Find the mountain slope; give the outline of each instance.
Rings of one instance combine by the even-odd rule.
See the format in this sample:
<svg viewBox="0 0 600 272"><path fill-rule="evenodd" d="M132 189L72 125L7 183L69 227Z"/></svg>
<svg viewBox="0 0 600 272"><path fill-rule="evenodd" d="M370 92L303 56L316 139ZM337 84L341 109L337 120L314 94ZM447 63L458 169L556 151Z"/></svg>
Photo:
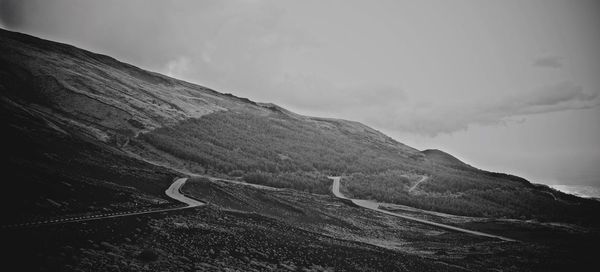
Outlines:
<svg viewBox="0 0 600 272"><path fill-rule="evenodd" d="M238 177L247 181L320 193L326 193L329 185L319 181L327 174L340 174L349 176L345 185L352 196L369 198L460 214L486 216L560 218L565 216L546 211L549 207L569 215L568 221L582 216L590 202L533 186L529 182L513 176L488 172L466 166L449 155L432 156L431 152L420 152L360 123L336 119L308 117L293 113L273 104L258 103L144 70L117 60L70 46L0 29L0 89L5 129L14 134L15 148L4 157L7 165L29 165L34 168L44 162L44 169L60 168L59 175L73 177L109 171L99 177L103 184L124 184L129 165L136 165L137 173L146 173L135 178L133 189L161 198L159 188L165 187L178 170L215 175ZM419 186L419 194L409 194L407 188L412 181L407 176L427 176L432 178ZM158 172L162 180L149 190L141 180L153 172ZM65 163L74 159L82 163L93 164L95 170L86 173ZM15 167L14 176L21 175L19 187L36 178ZM33 143L18 140L37 130L44 130L43 134L29 137ZM71 196L57 196L45 202L67 201ZM34 203L45 199L41 195L31 194ZM61 185L58 178L46 185L50 187ZM49 169L39 176L53 175ZM577 203L577 209L565 203ZM29 152L20 153L30 145ZM47 156L56 158L48 162Z"/></svg>
<svg viewBox="0 0 600 272"><path fill-rule="evenodd" d="M428 159L436 162L437 163L448 166L453 168L472 169L473 167L463 162L457 158L447 153L440 150L434 149L426 149L428 150L423 150L422 152Z"/></svg>

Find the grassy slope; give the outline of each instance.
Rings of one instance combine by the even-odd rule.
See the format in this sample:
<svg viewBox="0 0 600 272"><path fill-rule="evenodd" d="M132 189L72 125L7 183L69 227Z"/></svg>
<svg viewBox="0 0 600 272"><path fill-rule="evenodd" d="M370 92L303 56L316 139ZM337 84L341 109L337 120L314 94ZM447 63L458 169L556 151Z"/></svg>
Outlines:
<svg viewBox="0 0 600 272"><path fill-rule="evenodd" d="M31 220L60 215L125 209L137 206L146 206L164 202L163 193L176 175L173 171L145 163L130 157L110 144L99 141L93 131L82 127L84 119L95 119L86 114L78 119L64 118L77 111L82 111L86 108L71 107L69 115L55 103L66 103L70 99L64 95L54 96L59 88L49 73L58 78L69 77L60 70L75 69L66 63L60 68L44 63L44 58L53 59L57 63L66 60L51 52L63 50L65 54L78 54L81 50L54 44L38 42L35 38L18 36L22 42L10 39L6 35L16 35L0 30L0 116L4 146L1 158L4 196L0 200L3 223ZM33 44L22 43L31 39Z"/></svg>
<svg viewBox="0 0 600 272"><path fill-rule="evenodd" d="M547 188L537 187L522 179L513 176L483 171L455 161L441 163L417 153L408 152L391 140L387 143L365 137L366 133L350 132L345 121L316 121L293 118L286 114L275 111L265 116L232 111L212 113L201 118L182 122L175 126L162 128L140 136L142 144L148 144L164 152L213 172L226 173L237 172L242 173L247 181L279 187L295 188L320 193L327 192L329 187L298 172L333 174L346 174L343 184L350 195L359 198L368 198L456 214L478 216L520 218L590 223L594 220L590 215L599 208L598 203L573 197ZM431 177L413 193L408 192L411 182L404 177L409 172ZM287 182L282 176L292 177L295 183Z"/></svg>
<svg viewBox="0 0 600 272"><path fill-rule="evenodd" d="M12 105L0 101L0 112L2 123L3 139L5 144L1 161L3 168L2 176L4 177L3 189L4 193L0 205L5 220L10 222L57 215L121 209L133 206L144 206L164 202L163 193L176 174L172 171L136 160L115 149L80 136L67 130L58 131L46 124L47 120L16 108Z"/></svg>
<svg viewBox="0 0 600 272"><path fill-rule="evenodd" d="M390 168L399 168L410 169L419 168L424 158L416 151L406 151L404 146L390 139L386 142L376 141L367 134L350 132L346 123L342 121L315 121L308 119L295 119L276 111L263 116L246 112L227 111L209 114L202 118L185 121L175 126L161 128L140 136L142 140L164 151L186 160L193 161L219 172L229 172L234 170L276 172L305 171L320 171L338 173L359 171L368 172L376 172Z"/></svg>
<svg viewBox="0 0 600 272"><path fill-rule="evenodd" d="M491 173L468 167L456 167L456 162L449 164L431 158L380 133L356 122L301 116L271 104L261 104L143 70L108 57L60 44L6 31L0 31L0 84L4 101L35 111L35 115L51 120L53 124L74 133L89 142L103 142L98 149L117 147L137 153L149 159L161 161L170 166L221 175L241 176L249 181L322 193L327 191L322 181L326 174L346 174L351 177L344 184L355 197L369 197L393 202L412 203L421 207L463 214L517 217L531 217L538 214L545 218L554 210L559 210L571 217L577 217L597 208L594 204L542 188L534 187L526 181L512 176ZM418 189L420 195L406 194L402 176L406 173L426 175L432 178ZM398 182L381 182L378 176L388 175L389 171L397 171L390 178ZM577 212L568 205L584 207ZM559 197L557 202L549 193Z"/></svg>
<svg viewBox="0 0 600 272"><path fill-rule="evenodd" d="M258 104L144 71L109 58L67 46L0 31L0 106L5 147L1 164L5 166L2 204L4 219L20 218L25 214L49 214L88 211L97 208L117 208L138 203L145 205L152 203L138 197L159 197L176 173L130 158L118 148L130 148L152 158L151 154L166 156L170 163L221 172L229 170L261 171L275 175L299 172L298 176L346 171L349 175L363 175L370 185L358 194L392 191L395 184L406 185L400 175L409 172L433 176L431 181L423 184L425 193L471 194L476 188L511 190L504 187L531 188L530 194L546 194L513 177L479 171L464 172L433 163L418 152L359 124L338 120L307 118L291 114L275 106ZM566 269L585 265L592 258L571 249L581 247L566 237L564 247L544 244L504 244L447 232L349 207L327 195L315 195L289 190L274 193L243 189L239 186L208 184L199 181L190 183L189 191L203 198L207 192L214 192L211 206L167 214L158 214L1 232L6 259L27 270L125 270L129 271L168 270L213 270L223 268L264 270L294 266L305 268L335 267L339 270L461 270L460 266L476 271L497 267L509 271ZM143 248L153 249L159 257L156 261L142 261L137 256ZM399 174L390 182L373 179L394 170ZM183 157L195 154L209 161L188 162ZM568 203L584 206L579 199L558 195ZM184 94L203 99L181 99L172 94ZM171 150L160 146L160 138L173 146ZM100 106L99 101L114 103L118 108ZM149 129L164 125L168 127L147 133ZM138 140L132 136L139 132L146 132ZM196 137L194 141L181 141L186 137ZM48 199L62 205L56 208Z"/></svg>

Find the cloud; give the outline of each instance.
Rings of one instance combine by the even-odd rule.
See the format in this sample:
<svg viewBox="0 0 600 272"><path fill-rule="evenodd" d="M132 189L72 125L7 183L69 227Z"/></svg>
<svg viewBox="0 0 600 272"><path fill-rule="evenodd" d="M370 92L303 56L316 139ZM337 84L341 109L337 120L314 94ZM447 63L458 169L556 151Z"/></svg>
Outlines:
<svg viewBox="0 0 600 272"><path fill-rule="evenodd" d="M537 67L546 68L553 68L555 69L563 67L563 61L562 57L556 56L543 56L545 57L540 57L535 59L533 62L533 66Z"/></svg>
<svg viewBox="0 0 600 272"><path fill-rule="evenodd" d="M280 1L166 1L132 0L124 2L119 0L91 1L67 0L47 1L43 0L17 1L0 0L0 21L11 29L33 33L43 33L45 37L66 42L115 57L142 67L201 84L223 92L230 92L259 101L279 103L305 114L322 115L356 120L388 130L395 130L433 136L467 129L473 125L492 125L521 120L528 115L598 106L598 92L587 91L581 86L569 81L560 82L510 96L503 96L490 90L484 90L491 98L484 99L458 93L449 95L439 84L420 89L424 94L411 96L411 90L403 88L398 82L419 86L414 82L435 81L444 82L461 81L450 75L436 74L428 69L412 79L406 75L408 70L418 71L420 64L427 63L426 59L396 76L364 75L366 70L344 69L348 62L330 61L325 64L309 60L311 56L318 59L319 54L307 54L309 61L299 62L303 67L294 67L297 62L286 63L286 59L306 55L292 53L309 51L321 47L329 50L351 48L350 53L364 45L357 39L355 48L351 43L338 48L326 41L318 41L311 35L313 18L301 16L288 16L291 9L283 9ZM563 58L558 56L544 56L533 60L532 66L557 69L563 67ZM355 66L373 67L374 72L382 64L366 56L350 56L342 59L353 59ZM385 59L405 59L393 57L396 52L400 56L413 52L400 50L384 56ZM391 70L402 66L400 60L398 66L381 66L381 69ZM322 38L346 33L338 30ZM298 28L298 24L306 24L305 28ZM460 88L449 88L455 92ZM369 27L368 32L377 30Z"/></svg>
<svg viewBox="0 0 600 272"><path fill-rule="evenodd" d="M584 91L583 87L570 81L564 81L556 84L544 86L532 92L512 97L508 99L509 103L516 104L521 109L523 113L537 113L536 111L532 111L532 109L537 109L541 112L545 112L555 108L559 110L563 108L567 109L578 108L583 108L597 105L598 92L589 93Z"/></svg>
<svg viewBox="0 0 600 272"><path fill-rule="evenodd" d="M132 0L124 2L119 0L91 1L67 0L44 1L40 0L22 1L0 0L0 20L11 29L37 34L47 38L77 45L92 51L109 55L141 67L199 83L213 88L246 96L263 91L265 82L281 73L281 59L284 52L302 47L311 43L307 35L284 20L285 12L276 2L239 0L235 1L174 1Z"/></svg>
<svg viewBox="0 0 600 272"><path fill-rule="evenodd" d="M586 92L581 86L569 81L564 81L558 83L544 86L532 91L506 97L502 99L483 101L467 101L440 103L400 104L395 108L380 109L383 112L373 113L365 117L364 121L383 127L390 127L395 130L433 136L443 133L450 133L467 129L472 125L493 125L504 124L508 122L522 122L523 116L569 110L586 109L600 106L599 92Z"/></svg>
<svg viewBox="0 0 600 272"><path fill-rule="evenodd" d="M277 99L283 103L292 107L301 109L305 112L312 113L317 113L336 112L346 116L347 111L361 112L366 111L372 108L385 108L394 107L399 104L404 102L408 99L405 92L401 87L389 84L358 84L350 86L340 86L335 84L329 80L320 76L311 74L306 74L294 75L286 74L270 89L277 90L285 90L277 94Z"/></svg>
<svg viewBox="0 0 600 272"><path fill-rule="evenodd" d="M22 13L21 6L18 2L14 1L0 0L0 26L9 26L19 24L21 23L19 19L21 18L20 14Z"/></svg>
<svg viewBox="0 0 600 272"><path fill-rule="evenodd" d="M168 76L181 79L186 79L187 75L191 69L192 66L190 61L189 58L183 57L179 57L177 58L172 60L167 63L164 69L164 73Z"/></svg>

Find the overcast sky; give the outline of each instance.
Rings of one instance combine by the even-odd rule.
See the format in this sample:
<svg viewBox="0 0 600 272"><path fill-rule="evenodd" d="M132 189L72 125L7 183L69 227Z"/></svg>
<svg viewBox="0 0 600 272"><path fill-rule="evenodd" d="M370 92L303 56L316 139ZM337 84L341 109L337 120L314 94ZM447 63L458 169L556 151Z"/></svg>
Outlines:
<svg viewBox="0 0 600 272"><path fill-rule="evenodd" d="M444 150L477 167L520 175L534 182L552 184L600 184L600 8L600 1L506 1L450 1L446 0L432 1L257 1L183 1L115 0L92 1L72 0L0 1L0 21L2 27L72 44L93 51L106 54L147 69L262 102L273 102L302 114L357 120L384 132L399 141L420 149L435 148Z"/></svg>

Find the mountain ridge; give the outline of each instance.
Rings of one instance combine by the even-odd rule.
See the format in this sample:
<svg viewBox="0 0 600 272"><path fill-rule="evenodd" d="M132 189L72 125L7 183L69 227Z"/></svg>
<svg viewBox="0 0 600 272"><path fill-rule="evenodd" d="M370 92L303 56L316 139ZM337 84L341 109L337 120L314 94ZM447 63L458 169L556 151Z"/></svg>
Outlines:
<svg viewBox="0 0 600 272"><path fill-rule="evenodd" d="M359 122L330 118L303 116L271 103L259 103L230 94L224 94L202 86L175 79L72 46L53 42L14 32L0 30L0 89L2 93L1 106L7 113L6 124L12 129L22 130L19 135L27 132L8 117L28 112L25 122L32 127L41 125L55 131L42 145L51 145L55 138L71 138L90 143L100 150L135 159L131 154L167 167L159 171L172 175L175 169L227 177L236 177L245 181L314 192L325 193L329 185L323 182L323 177L330 174L348 175L346 186L355 198L368 198L458 214L532 218L539 216L549 219L557 216L542 210L548 207L568 211L570 207L555 202L555 197L575 202L571 196L555 192L550 197L548 189L534 187L527 180L511 175L489 172L472 167L444 152L419 151ZM419 194L408 194L407 188L420 176L431 176L430 180L419 186ZM13 151L8 160L29 160ZM535 202L535 209L522 208ZM44 156L33 149L31 155Z"/></svg>
<svg viewBox="0 0 600 272"><path fill-rule="evenodd" d="M215 111L235 109L237 105L231 105L237 102L261 109L276 111L299 118L318 120L334 120L351 123L356 122L340 119L304 116L290 111L271 103L260 103L228 93L221 93L206 87L169 77L128 64L108 56L91 52L66 44L52 42L32 36L2 29L1 34L3 43L2 48L7 56L24 55L30 58L41 57L31 53L27 54L26 49L37 47L66 55L47 58L50 62L58 58L64 58L73 57L71 62L76 63L78 58L87 57L106 65L110 68L121 68L124 72L119 71L115 74L99 69L91 71L120 84L118 92L102 92L96 89L84 91L78 80L98 80L94 78L76 77L79 75L70 75L75 78L57 78L57 86L42 86L48 90L65 89L72 95L82 95L89 99L85 103L95 103L94 111L102 111L106 107L111 107L114 115L124 114L130 117L115 124L95 124L99 127L112 129L113 133L123 136L131 136L141 132L146 132L165 125L171 125L183 120L191 118L197 118ZM54 74L47 71L40 71L28 66L28 60L8 58L2 60L14 70L29 70L34 72L35 77L45 76ZM63 110L80 106L79 101L50 101L55 103L55 107ZM79 112L97 119L104 117L84 109ZM133 83L122 84L120 77L123 73L129 75L125 79L137 81ZM98 140L106 141L110 135L97 136ZM120 96L121 101L106 98L111 95ZM137 82L144 80L149 81L156 86L145 83ZM160 90L159 87L170 88L168 92ZM50 63L60 69L69 68ZM165 107L161 108L158 104L163 101ZM66 97L68 94L52 94ZM134 87L147 87L138 90ZM146 96L146 100L142 100L142 96ZM51 98L48 94L45 99ZM362 126L375 131L362 124ZM105 85L107 80L102 80ZM111 111L110 108L103 111ZM20 43L11 45L10 43Z"/></svg>

